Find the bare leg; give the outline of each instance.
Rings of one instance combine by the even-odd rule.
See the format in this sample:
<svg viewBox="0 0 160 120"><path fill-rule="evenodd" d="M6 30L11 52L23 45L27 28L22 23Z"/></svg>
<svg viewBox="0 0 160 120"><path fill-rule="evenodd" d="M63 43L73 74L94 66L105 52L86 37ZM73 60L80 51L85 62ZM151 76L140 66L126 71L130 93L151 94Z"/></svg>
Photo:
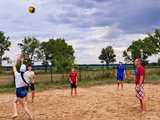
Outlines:
<svg viewBox="0 0 160 120"><path fill-rule="evenodd" d="M75 88L75 96L77 96L77 88Z"/></svg>
<svg viewBox="0 0 160 120"><path fill-rule="evenodd" d="M144 101L145 100L140 100L141 109L141 113L142 112L146 111L146 107Z"/></svg>
<svg viewBox="0 0 160 120"><path fill-rule="evenodd" d="M23 108L25 112L29 117L30 120L34 119L33 118L31 114L31 113L28 108L27 104L28 103L24 100L23 99L21 103Z"/></svg>
<svg viewBox="0 0 160 120"><path fill-rule="evenodd" d="M140 105L142 113L143 111L143 102L144 101L140 100Z"/></svg>
<svg viewBox="0 0 160 120"><path fill-rule="evenodd" d="M12 118L16 118L18 115L17 109L18 105L18 99L17 97L14 101L13 105L14 111Z"/></svg>
<svg viewBox="0 0 160 120"><path fill-rule="evenodd" d="M32 91L32 104L34 102L35 92L36 91Z"/></svg>
<svg viewBox="0 0 160 120"><path fill-rule="evenodd" d="M25 98L26 103L28 100L28 93L26 97Z"/></svg>
<svg viewBox="0 0 160 120"><path fill-rule="evenodd" d="M71 96L73 96L73 88L71 88Z"/></svg>
<svg viewBox="0 0 160 120"><path fill-rule="evenodd" d="M27 96L25 98L26 103L28 101L29 91L29 87L27 87Z"/></svg>
<svg viewBox="0 0 160 120"><path fill-rule="evenodd" d="M123 89L123 81L121 81L121 89Z"/></svg>
<svg viewBox="0 0 160 120"><path fill-rule="evenodd" d="M118 80L117 84L117 88L119 91L119 84L120 84Z"/></svg>

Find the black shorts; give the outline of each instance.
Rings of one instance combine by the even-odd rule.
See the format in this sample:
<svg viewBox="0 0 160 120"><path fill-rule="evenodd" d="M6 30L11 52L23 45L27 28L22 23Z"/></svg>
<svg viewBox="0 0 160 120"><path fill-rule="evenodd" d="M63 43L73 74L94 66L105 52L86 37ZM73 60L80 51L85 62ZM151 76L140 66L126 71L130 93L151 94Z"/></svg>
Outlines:
<svg viewBox="0 0 160 120"><path fill-rule="evenodd" d="M70 83L71 88L77 88L77 87L76 83L72 83L71 85Z"/></svg>
<svg viewBox="0 0 160 120"><path fill-rule="evenodd" d="M30 88L31 91L35 91L35 87L34 83L31 83L30 86L27 87L27 91L29 91Z"/></svg>

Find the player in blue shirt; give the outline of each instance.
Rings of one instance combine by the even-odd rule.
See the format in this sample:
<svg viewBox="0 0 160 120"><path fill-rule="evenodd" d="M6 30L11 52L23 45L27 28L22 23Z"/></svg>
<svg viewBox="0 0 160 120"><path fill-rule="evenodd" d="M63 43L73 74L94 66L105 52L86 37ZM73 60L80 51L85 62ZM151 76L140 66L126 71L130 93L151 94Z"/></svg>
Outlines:
<svg viewBox="0 0 160 120"><path fill-rule="evenodd" d="M125 76L125 64L124 66L122 62L119 62L118 66L117 64L117 80L118 90L121 83L121 89L123 89L123 83Z"/></svg>

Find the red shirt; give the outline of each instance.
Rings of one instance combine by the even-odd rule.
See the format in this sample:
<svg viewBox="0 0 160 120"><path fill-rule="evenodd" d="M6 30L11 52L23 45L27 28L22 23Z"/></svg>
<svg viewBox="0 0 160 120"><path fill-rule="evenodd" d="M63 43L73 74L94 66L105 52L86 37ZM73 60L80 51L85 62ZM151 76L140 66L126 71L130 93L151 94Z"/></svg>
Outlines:
<svg viewBox="0 0 160 120"><path fill-rule="evenodd" d="M76 83L77 77L77 72L70 72L69 75L70 80L72 83Z"/></svg>
<svg viewBox="0 0 160 120"><path fill-rule="evenodd" d="M136 85L140 84L140 76L144 76L143 77L142 85L144 83L145 71L144 67L142 65L136 68L136 78L135 83Z"/></svg>

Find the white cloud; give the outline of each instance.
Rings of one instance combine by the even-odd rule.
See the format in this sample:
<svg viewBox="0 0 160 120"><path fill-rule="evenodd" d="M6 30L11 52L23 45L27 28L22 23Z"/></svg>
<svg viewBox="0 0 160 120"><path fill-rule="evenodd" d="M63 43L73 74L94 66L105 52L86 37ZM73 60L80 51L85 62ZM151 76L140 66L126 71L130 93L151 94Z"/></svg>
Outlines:
<svg viewBox="0 0 160 120"><path fill-rule="evenodd" d="M10 36L12 43L11 51L5 54L11 57L14 57L14 54L17 54L19 50L16 45L26 36L34 36L42 41L47 40L50 38L65 38L69 44L73 45L75 50L76 60L79 63L100 63L98 57L102 48L107 46L112 45L115 50L118 59L123 60L122 55L123 50L129 46L132 41L145 36L144 33L152 31L156 26L160 25L159 20L159 12L160 8L158 2L150 0L147 2L143 0L140 3L138 0L132 1L128 1L120 2L120 0L69 0L6 0L4 1L0 0L0 30L5 31L6 35ZM32 15L28 13L28 8L31 4L36 7L36 13ZM134 6L138 5L138 8L134 7Z"/></svg>
<svg viewBox="0 0 160 120"><path fill-rule="evenodd" d="M86 64L93 63L100 63L99 59L98 61L98 56L99 56L102 49L103 48L109 45L113 46L114 49L117 56L117 62L119 61L123 61L123 59L122 55L124 50L131 44L132 40L142 38L146 36L143 34L125 34L125 33L114 26L108 27L110 26L105 26L103 27L96 27L88 29L83 33L77 32L78 34L76 40L70 41L70 42L74 47L76 51L76 61L79 63L88 63ZM115 36L114 34L118 34L118 37L117 35ZM112 34L114 35L111 35Z"/></svg>

